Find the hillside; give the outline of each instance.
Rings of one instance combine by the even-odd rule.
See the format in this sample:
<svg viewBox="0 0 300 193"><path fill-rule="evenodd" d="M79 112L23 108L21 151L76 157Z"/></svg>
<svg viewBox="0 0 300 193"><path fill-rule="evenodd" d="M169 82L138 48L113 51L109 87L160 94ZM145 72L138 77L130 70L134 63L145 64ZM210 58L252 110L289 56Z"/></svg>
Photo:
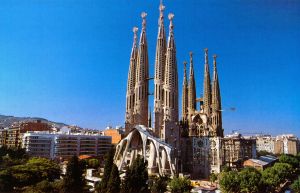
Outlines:
<svg viewBox="0 0 300 193"><path fill-rule="evenodd" d="M46 119L37 117L16 117L12 116L0 115L0 127L7 127L11 126L14 122L18 122L25 121L25 122L32 121L41 120L41 121L55 126L56 127L60 128L67 125L63 123L61 123L50 121Z"/></svg>

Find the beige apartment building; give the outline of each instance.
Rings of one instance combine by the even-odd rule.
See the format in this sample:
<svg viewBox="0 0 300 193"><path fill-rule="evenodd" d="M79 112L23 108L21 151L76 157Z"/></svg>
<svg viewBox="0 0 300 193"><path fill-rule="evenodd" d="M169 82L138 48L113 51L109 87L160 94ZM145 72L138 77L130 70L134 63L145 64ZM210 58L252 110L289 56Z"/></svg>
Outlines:
<svg viewBox="0 0 300 193"><path fill-rule="evenodd" d="M111 136L91 135L71 134L47 133L43 132L37 132L33 133L25 133L22 138L23 146L30 156L45 157L51 159L55 159L64 160L69 158L75 155L79 156L84 155L101 158L107 153L112 146L111 141Z"/></svg>
<svg viewBox="0 0 300 193"><path fill-rule="evenodd" d="M299 141L296 136L289 134L287 135L280 135L276 137L275 142L274 153L277 154L288 154L297 155L299 152Z"/></svg>

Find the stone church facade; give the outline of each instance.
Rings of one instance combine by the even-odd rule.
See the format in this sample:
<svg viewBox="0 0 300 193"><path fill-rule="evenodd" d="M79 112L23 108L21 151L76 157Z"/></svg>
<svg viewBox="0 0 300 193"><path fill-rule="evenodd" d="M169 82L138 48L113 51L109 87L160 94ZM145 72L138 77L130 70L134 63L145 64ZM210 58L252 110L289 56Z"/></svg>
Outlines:
<svg viewBox="0 0 300 193"><path fill-rule="evenodd" d="M140 33L139 42L137 35L138 27L133 27L133 43L130 58L127 87L126 100L125 131L127 135L116 147L115 162L121 171L131 164L133 159L138 155L143 156L148 162L148 169L149 173L155 173L163 175L175 175L179 173L186 173L190 174L192 178L206 178L212 173L219 173L224 162L224 151L223 142L224 132L222 126L222 114L221 97L219 81L217 69L217 55L213 55L213 68L211 77L210 69L208 49L204 49L203 97L197 98L193 56L191 51L189 55L190 59L189 64L189 74L187 74L187 62L184 62L184 68L181 103L181 118L179 118L179 95L178 75L174 26L174 14L168 14L169 23L168 38L166 35L166 31L164 23L164 6L161 1L159 8L158 31L156 45L154 78L149 77L148 46L146 32L146 13L142 12L142 28ZM149 107L149 80L154 79L154 123L152 128L152 124L151 113Z"/></svg>

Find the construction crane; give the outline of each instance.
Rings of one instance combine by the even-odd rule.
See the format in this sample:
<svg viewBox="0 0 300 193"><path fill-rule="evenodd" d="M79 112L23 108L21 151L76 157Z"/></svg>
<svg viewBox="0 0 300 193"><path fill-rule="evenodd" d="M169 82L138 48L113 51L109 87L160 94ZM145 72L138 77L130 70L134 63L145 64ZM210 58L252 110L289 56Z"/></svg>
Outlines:
<svg viewBox="0 0 300 193"><path fill-rule="evenodd" d="M236 111L236 108L234 107L230 107L228 108L227 108L219 110L219 111L223 111L221 112L226 111L233 111L231 112Z"/></svg>

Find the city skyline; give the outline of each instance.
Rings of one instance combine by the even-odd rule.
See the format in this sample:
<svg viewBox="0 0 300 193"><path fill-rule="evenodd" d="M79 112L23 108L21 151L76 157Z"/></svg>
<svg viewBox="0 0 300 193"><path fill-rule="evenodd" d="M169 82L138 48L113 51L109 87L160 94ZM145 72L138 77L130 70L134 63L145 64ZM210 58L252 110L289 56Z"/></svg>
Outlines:
<svg viewBox="0 0 300 193"><path fill-rule="evenodd" d="M124 116L127 74L132 43L132 27L136 26L141 29L140 12L145 11L152 16L147 19L147 33L149 48L150 75L153 76L159 0L155 2L148 0L143 2L122 0L109 3L74 1L46 1L41 4L34 1L21 2L12 4L7 1L1 2L0 25L4 26L0 32L0 67L0 113L5 115L26 116L37 116L69 124L76 124L83 127L103 129L109 125L124 125ZM299 136L300 118L299 90L297 83L300 79L296 74L299 69L300 60L297 54L299 47L300 27L296 25L300 15L300 4L295 1L283 2L264 2L256 1L249 3L235 1L234 3L199 1L164 1L166 8L165 13L174 12L174 30L176 42L179 77L179 99L181 99L181 89L183 73L183 61L189 59L189 51L194 51L194 62L197 96L202 95L203 66L204 62L203 49L207 47L209 51L210 66L212 69L212 55L217 53L223 109L223 125L226 134L239 128L241 133L261 132L273 134L293 133ZM153 91L153 82L150 82L150 92ZM237 111L229 111L232 106ZM169 21L164 19L167 26Z"/></svg>

